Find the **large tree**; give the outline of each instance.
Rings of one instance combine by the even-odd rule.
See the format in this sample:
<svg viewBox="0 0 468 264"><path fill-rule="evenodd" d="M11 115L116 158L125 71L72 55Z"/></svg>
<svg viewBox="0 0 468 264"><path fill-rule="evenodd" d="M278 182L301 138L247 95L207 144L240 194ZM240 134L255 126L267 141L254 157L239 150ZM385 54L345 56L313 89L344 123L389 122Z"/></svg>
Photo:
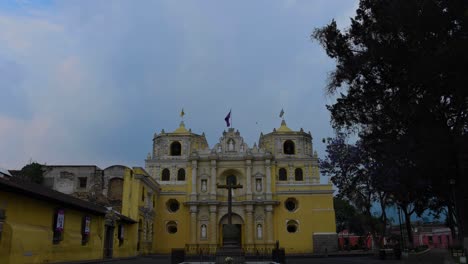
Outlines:
<svg viewBox="0 0 468 264"><path fill-rule="evenodd" d="M326 158L318 160L321 173L327 176L330 176L332 181L338 189L337 199L333 202L340 202L343 197L346 201L350 201L356 208L358 213L362 215L361 219L362 225L366 227L367 231L371 232L376 242L380 242L376 239L385 235L385 228L380 228L386 225L387 221L386 208L390 201L388 193L383 189L382 178L376 173L379 166L364 148L360 141L353 144L347 143L346 135L338 132L337 137L327 139ZM375 203L380 205L381 212L377 219L375 217L372 212L372 208Z"/></svg>
<svg viewBox="0 0 468 264"><path fill-rule="evenodd" d="M350 132L357 132L362 143L373 159L379 163L380 175L386 175L385 188L392 193L398 204L408 213L414 210L419 213L427 207L423 201L435 199L448 206L453 210L464 236L468 236L467 196L468 192L467 172L468 148L468 76L466 68L468 64L468 1L430 0L361 0L350 27L346 29L339 29L334 21L322 28L315 30L313 37L321 43L330 57L336 59L336 69L331 73L327 90L333 94L339 93L336 103L327 107L331 112L333 126L337 129L344 129Z"/></svg>

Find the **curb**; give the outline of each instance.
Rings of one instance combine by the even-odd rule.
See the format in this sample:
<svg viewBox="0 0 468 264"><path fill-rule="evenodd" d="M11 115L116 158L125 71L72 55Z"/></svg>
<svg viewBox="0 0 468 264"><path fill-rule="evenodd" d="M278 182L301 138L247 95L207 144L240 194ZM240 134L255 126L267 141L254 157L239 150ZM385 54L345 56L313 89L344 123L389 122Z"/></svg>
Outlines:
<svg viewBox="0 0 468 264"><path fill-rule="evenodd" d="M103 263L112 262L116 261L127 260L135 259L142 256L134 256L132 257L115 258L105 259L98 259L86 260L78 261L62 262L58 262L54 264L84 264Z"/></svg>

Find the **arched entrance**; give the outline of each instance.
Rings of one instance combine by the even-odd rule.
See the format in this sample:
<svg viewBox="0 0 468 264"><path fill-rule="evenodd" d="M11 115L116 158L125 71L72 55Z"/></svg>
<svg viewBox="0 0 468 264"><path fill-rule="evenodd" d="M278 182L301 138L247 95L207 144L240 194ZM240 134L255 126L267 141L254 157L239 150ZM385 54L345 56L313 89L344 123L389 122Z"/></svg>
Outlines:
<svg viewBox="0 0 468 264"><path fill-rule="evenodd" d="M228 216L227 214L222 217L219 223L220 241L221 245L225 246L228 245L237 245L241 246L243 238L242 234L243 232L244 221L238 214L232 213L232 225L228 225Z"/></svg>

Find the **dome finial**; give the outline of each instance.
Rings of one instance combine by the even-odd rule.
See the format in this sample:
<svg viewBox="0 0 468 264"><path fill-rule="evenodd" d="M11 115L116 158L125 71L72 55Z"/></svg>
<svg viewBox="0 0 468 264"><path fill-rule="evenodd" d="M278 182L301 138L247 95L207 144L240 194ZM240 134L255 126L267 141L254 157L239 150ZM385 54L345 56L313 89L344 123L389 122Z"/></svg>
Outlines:
<svg viewBox="0 0 468 264"><path fill-rule="evenodd" d="M277 131L280 132L288 132L292 131L287 125L284 119L283 119L281 123L281 125L278 129Z"/></svg>
<svg viewBox="0 0 468 264"><path fill-rule="evenodd" d="M178 128L173 132L176 133L189 133L189 132L185 127L184 121L181 121L179 127L180 128Z"/></svg>

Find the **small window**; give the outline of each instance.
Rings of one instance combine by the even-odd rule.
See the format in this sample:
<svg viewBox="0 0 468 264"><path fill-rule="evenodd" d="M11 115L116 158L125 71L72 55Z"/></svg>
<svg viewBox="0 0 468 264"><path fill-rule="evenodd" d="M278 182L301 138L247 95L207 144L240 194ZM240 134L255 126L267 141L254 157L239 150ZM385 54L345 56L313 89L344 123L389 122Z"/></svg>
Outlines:
<svg viewBox="0 0 468 264"><path fill-rule="evenodd" d="M123 224L119 224L118 227L118 233L119 247L123 245L124 243L124 226Z"/></svg>
<svg viewBox="0 0 468 264"><path fill-rule="evenodd" d="M144 201L145 199L146 194L145 189L146 188L142 187L142 192L141 201Z"/></svg>
<svg viewBox="0 0 468 264"><path fill-rule="evenodd" d="M287 229L288 233L296 233L298 229L298 225L297 221L293 220L291 220L287 222Z"/></svg>
<svg viewBox="0 0 468 264"><path fill-rule="evenodd" d="M164 168L162 172L162 176L161 180L164 181L169 181L170 179L170 173L169 169L165 168L165 170Z"/></svg>
<svg viewBox="0 0 468 264"><path fill-rule="evenodd" d="M285 168L280 168L279 171L279 180L282 181L286 181L287 179L287 172Z"/></svg>
<svg viewBox="0 0 468 264"><path fill-rule="evenodd" d="M82 220L82 245L86 245L88 243L89 239L90 230L91 222L91 217L89 216L84 216Z"/></svg>
<svg viewBox="0 0 468 264"><path fill-rule="evenodd" d="M294 198L288 198L285 202L285 207L288 211L293 212L297 209L298 205L298 203L296 199Z"/></svg>
<svg viewBox="0 0 468 264"><path fill-rule="evenodd" d="M153 209L154 208L156 207L156 195L154 194L152 198Z"/></svg>
<svg viewBox="0 0 468 264"><path fill-rule="evenodd" d="M169 199L166 204L166 206L168 210L168 211L173 213L178 211L180 207L180 205L178 201L174 199Z"/></svg>
<svg viewBox="0 0 468 264"><path fill-rule="evenodd" d="M87 177L80 177L78 178L79 180L79 187L82 188L86 188L87 186Z"/></svg>
<svg viewBox="0 0 468 264"><path fill-rule="evenodd" d="M171 156L181 156L181 146L180 142L175 141L171 144L170 149Z"/></svg>
<svg viewBox="0 0 468 264"><path fill-rule="evenodd" d="M226 180L226 185L237 185L237 180L236 176L232 175L231 175L227 177Z"/></svg>
<svg viewBox="0 0 468 264"><path fill-rule="evenodd" d="M171 221L167 223L166 226L167 231L169 234L173 234L177 233L178 229L177 228L177 223L173 221Z"/></svg>
<svg viewBox="0 0 468 264"><path fill-rule="evenodd" d="M185 170L182 168L178 170L177 180L180 181L185 181Z"/></svg>
<svg viewBox="0 0 468 264"><path fill-rule="evenodd" d="M290 140L286 140L283 145L283 150L284 154L292 155L295 154L295 147L294 142Z"/></svg>
<svg viewBox="0 0 468 264"><path fill-rule="evenodd" d="M295 171L295 181L303 181L303 170L300 168L296 168Z"/></svg>
<svg viewBox="0 0 468 264"><path fill-rule="evenodd" d="M64 210L62 209L57 209L54 214L53 218L53 244L58 244L59 242L63 240L64 220Z"/></svg>

